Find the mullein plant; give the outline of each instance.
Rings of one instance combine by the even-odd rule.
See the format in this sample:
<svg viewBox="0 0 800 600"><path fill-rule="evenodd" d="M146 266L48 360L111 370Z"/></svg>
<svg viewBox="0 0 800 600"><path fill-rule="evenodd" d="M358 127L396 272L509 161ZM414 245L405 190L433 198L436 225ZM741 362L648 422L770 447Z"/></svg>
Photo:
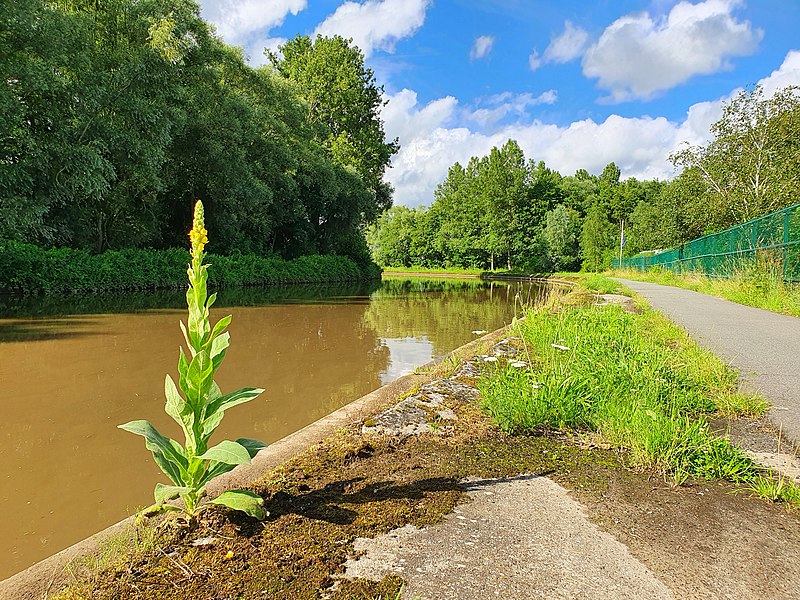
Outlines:
<svg viewBox="0 0 800 600"><path fill-rule="evenodd" d="M195 515L206 485L213 479L241 464L247 464L267 444L254 440L242 438L232 441L223 441L209 448L210 439L228 409L256 398L264 390L256 388L245 388L223 395L214 380L214 373L220 365L231 340L226 330L231 321L230 314L211 326L209 312L217 294L207 295L207 265L203 264L205 245L208 241L202 203L198 200L195 206L193 227L189 234L191 245L191 261L188 271L189 286L186 295L188 307L188 325L180 324L190 356L181 347L178 363L179 379L177 387L169 373L165 379L166 411L180 426L185 437L184 445L161 434L146 420L132 421L118 427L143 437L157 464L171 481L173 485L155 484L155 504L144 512L182 509L166 502L179 497L183 500L185 512L190 518ZM241 490L225 492L209 502L238 510L258 519L264 519L263 500L258 494Z"/></svg>

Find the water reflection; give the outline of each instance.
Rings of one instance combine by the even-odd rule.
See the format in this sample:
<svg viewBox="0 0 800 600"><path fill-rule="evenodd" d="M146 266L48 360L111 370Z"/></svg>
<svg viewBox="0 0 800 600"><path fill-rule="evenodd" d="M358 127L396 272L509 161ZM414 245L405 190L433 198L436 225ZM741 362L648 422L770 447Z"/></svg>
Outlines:
<svg viewBox="0 0 800 600"><path fill-rule="evenodd" d="M1 579L124 517L136 507L149 503L153 484L164 480L139 438L117 430L116 424L145 417L166 434L179 438L179 429L163 412L163 382L166 371L176 377L182 295L156 294L162 305L145 295L128 295L123 299L89 297L72 309L64 300L40 298L41 306L29 298L15 306L10 298L3 299L9 319L0 319L0 379L4 392L4 422L0 434L0 534L8 550L0 558ZM251 403L227 412L218 438L251 437L271 442L297 430L354 399L473 338L472 329L494 329L512 319L515 288L475 282L393 280L376 289L376 285L270 289L224 290L212 314L213 319L232 313L232 345L216 378L224 392L246 385L266 388L265 395ZM97 306L119 308L117 314L91 314ZM53 317L69 309L79 316Z"/></svg>
<svg viewBox="0 0 800 600"><path fill-rule="evenodd" d="M389 350L389 363L386 369L380 374L381 384L386 384L402 376L413 372L417 367L430 361L434 356L433 346L425 335L418 338L380 338L381 344Z"/></svg>
<svg viewBox="0 0 800 600"><path fill-rule="evenodd" d="M18 319L87 314L127 313L166 308L183 309L185 305L185 290L174 289L145 292L82 294L36 295L21 296L0 294L0 319ZM294 285L269 287L250 287L228 288L217 290L217 307L249 306L260 306L278 303L352 302L359 299L366 304L371 294L382 286L381 281L355 283Z"/></svg>

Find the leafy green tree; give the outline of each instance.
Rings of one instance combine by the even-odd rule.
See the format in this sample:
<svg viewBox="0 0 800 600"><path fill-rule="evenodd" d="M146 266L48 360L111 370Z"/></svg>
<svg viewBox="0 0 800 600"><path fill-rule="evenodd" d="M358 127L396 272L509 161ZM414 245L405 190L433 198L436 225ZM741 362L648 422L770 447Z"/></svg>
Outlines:
<svg viewBox="0 0 800 600"><path fill-rule="evenodd" d="M477 180L482 168L481 162L477 157L473 157L465 168L456 162L450 169L444 181L438 185L434 193L434 201L429 211L430 222L439 224L434 243L434 250L442 256L443 266L472 267L484 268L488 264L487 255L482 246L485 212L477 194Z"/></svg>
<svg viewBox="0 0 800 600"><path fill-rule="evenodd" d="M589 207L593 205L599 201L599 190L597 177L591 175L583 169L579 169L574 176L563 177L559 184L564 204L568 207L584 215Z"/></svg>
<svg viewBox="0 0 800 600"><path fill-rule="evenodd" d="M85 43L92 25L81 15L47 8L42 0L19 0L19 2L5 2L0 13L0 74L4 85L0 86L0 237L31 241L47 244L58 241L69 234L48 223L48 210L72 200L69 190L90 194L106 187L107 169L86 149L75 145L72 124L75 112L83 109L69 98L80 98L80 84L76 81L85 74L90 52Z"/></svg>
<svg viewBox="0 0 800 600"><path fill-rule="evenodd" d="M596 204L588 210L582 226L580 242L582 261L582 269L588 271L600 271L611 266L611 260L614 254L615 246L614 226L608 220L608 215L604 207L600 204Z"/></svg>
<svg viewBox="0 0 800 600"><path fill-rule="evenodd" d="M52 216L60 231L69 232L68 243L99 250L131 244L134 239L148 244L156 240L161 217L157 197L163 187L162 176L166 153L178 115L174 109L180 89L174 74L178 65L193 48L190 31L193 26L203 26L193 5L168 6L157 2L142 3L129 0L108 1L100 8L95 2L63 2L87 27L85 34L92 44L83 44L84 52L71 56L72 68L67 79L74 85L72 102L68 101L69 113L61 124L71 143L72 151L63 156L57 172L70 174L66 179L56 178L52 190L61 201Z"/></svg>
<svg viewBox="0 0 800 600"><path fill-rule="evenodd" d="M382 179L391 157L398 149L397 141L386 141L380 114L383 89L376 84L373 71L365 67L363 53L348 40L339 36L329 37L318 36L313 40L306 36L297 36L280 47L281 55L269 52L268 57L278 73L295 83L300 94L306 100L308 121L316 125L315 140L324 147L337 164L354 170L372 191L374 203L364 210L367 221L374 219L378 213L391 205L391 190Z"/></svg>
<svg viewBox="0 0 800 600"><path fill-rule="evenodd" d="M391 202L391 187L380 179L395 145L383 143L382 123L377 119L381 93L358 51L339 41L321 43L312 63L329 69L324 98L312 106L299 83L270 67L252 69L244 61L240 50L226 46L200 18L198 5L190 0L57 0L19 0L0 12L0 151L0 238L31 240L42 245L65 245L100 251L137 245L165 247L183 245L194 199L202 198L210 210L215 252L250 252L291 257L312 253L343 253L359 261L368 257L361 224Z"/></svg>
<svg viewBox="0 0 800 600"><path fill-rule="evenodd" d="M613 219L617 217L615 209L618 203L618 198L619 193L621 172L618 166L614 162L610 162L604 169L598 179L598 191L599 201L609 214L609 218Z"/></svg>
<svg viewBox="0 0 800 600"><path fill-rule="evenodd" d="M482 246L491 257L491 268L495 268L495 256L505 255L508 270L516 263L521 250L521 243L526 229L525 210L528 199L528 171L523 153L516 141L509 140L500 148L493 148L483 162L477 181L479 201L484 207L484 234L482 238Z"/></svg>
<svg viewBox="0 0 800 600"><path fill-rule="evenodd" d="M797 201L797 190L800 186L800 87L788 87L778 91L771 97L765 97L762 87L757 86L750 91L743 91L724 105L722 117L712 127L713 141L705 146L690 146L673 155L672 160L678 166L695 169L701 176L706 188L701 201L707 205L707 229L716 230L752 219Z"/></svg>
<svg viewBox="0 0 800 600"><path fill-rule="evenodd" d="M394 206L380 216L376 224L368 228L368 239L374 260L382 266L401 266L408 267L421 264L424 258L424 243L421 238L423 221L425 213L424 209L410 209L404 206Z"/></svg>
<svg viewBox="0 0 800 600"><path fill-rule="evenodd" d="M572 271L580 268L580 253L581 221L579 213L573 209L568 208L562 203L546 213L546 224L544 232L544 238L547 244L547 253L551 268L555 271Z"/></svg>

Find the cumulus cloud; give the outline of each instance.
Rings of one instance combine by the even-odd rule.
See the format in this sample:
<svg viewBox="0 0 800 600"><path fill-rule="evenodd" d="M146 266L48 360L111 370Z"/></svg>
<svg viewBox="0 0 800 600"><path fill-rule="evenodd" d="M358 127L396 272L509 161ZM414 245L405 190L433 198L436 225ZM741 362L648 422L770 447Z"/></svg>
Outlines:
<svg viewBox="0 0 800 600"><path fill-rule="evenodd" d="M574 25L571 21L567 20L565 23L565 28L562 34L553 38L541 57L536 49L529 56L529 65L531 70L535 70L544 64L549 63L566 63L576 59L583 55L589 43L589 34L583 29Z"/></svg>
<svg viewBox="0 0 800 600"><path fill-rule="evenodd" d="M458 102L456 98L449 96L435 100L418 109L418 95L412 90L404 89L392 96L386 95L387 104L382 108L381 114L387 138L391 139L399 138L401 142L412 139L421 133L425 135L450 123L455 115L458 107Z"/></svg>
<svg viewBox="0 0 800 600"><path fill-rule="evenodd" d="M408 89L388 98L382 113L388 136L400 138L401 150L393 159L387 178L394 186L396 203L411 206L432 203L434 189L445 177L449 167L456 161L465 164L471 156L484 156L495 146L500 146L509 138L517 140L527 157L540 160L565 175L571 174L581 167L597 175L612 160L621 168L623 177L670 179L675 173L668 156L685 143L702 144L710 139L709 126L721 117L723 103L737 93L738 88L722 98L693 104L682 120L674 121L659 116L634 118L611 115L601 122L588 119L561 126L530 119L523 123L499 124L487 131L485 127L475 130L460 125L471 117L474 122L477 109L462 108L454 97L446 97L420 106L416 93ZM800 51L790 51L779 68L758 82L768 95L788 85L800 85ZM522 94L501 94L484 100L485 108L508 106L511 112L516 107L531 106L534 98L548 98L547 93L537 96Z"/></svg>
<svg viewBox="0 0 800 600"><path fill-rule="evenodd" d="M702 145L710 141L710 128L712 124L721 118L723 105L737 94L741 92L743 88L736 88L724 97L715 100L696 103L689 108L686 119L681 123L678 132L677 137L679 144ZM765 77L758 81L766 97L772 96L775 92L788 86L800 86L800 51L792 50L787 53L780 67Z"/></svg>
<svg viewBox="0 0 800 600"><path fill-rule="evenodd" d="M319 24L314 33L325 36L340 35L347 38L352 38L354 43L364 52L365 56L369 56L376 50L391 52L398 41L412 35L423 25L427 10L432 0L368 0L363 3L348 1L338 7L336 11Z"/></svg>
<svg viewBox="0 0 800 600"><path fill-rule="evenodd" d="M749 55L755 51L763 35L762 30L754 29L748 21L740 22L732 14L740 0L706 0L697 4L683 1L675 5L665 17L654 18L647 12L623 16L607 27L598 41L587 50L583 59L583 73L588 77L598 79L598 87L610 91L610 100L621 101L637 98L646 99L682 83L696 75L708 74L731 68L729 57Z"/></svg>
<svg viewBox="0 0 800 600"><path fill-rule="evenodd" d="M470 60L482 59L486 57L491 53L495 40L494 36L484 35L476 38L470 52Z"/></svg>
<svg viewBox="0 0 800 600"><path fill-rule="evenodd" d="M791 85L800 85L800 51L796 50L792 50L786 56L781 66L759 82L767 96L770 96L778 90Z"/></svg>
<svg viewBox="0 0 800 600"><path fill-rule="evenodd" d="M552 40L550 44L545 51L544 58L547 62L564 63L569 62L581 56L585 51L589 41L589 34L581 28L574 25L569 21L565 21L565 31L559 36Z"/></svg>
<svg viewBox="0 0 800 600"><path fill-rule="evenodd" d="M265 33L271 28L282 24L286 16L290 14L295 15L307 7L307 0L200 0L203 17L216 26L218 32L227 42L238 45L245 41L249 35L258 31Z"/></svg>

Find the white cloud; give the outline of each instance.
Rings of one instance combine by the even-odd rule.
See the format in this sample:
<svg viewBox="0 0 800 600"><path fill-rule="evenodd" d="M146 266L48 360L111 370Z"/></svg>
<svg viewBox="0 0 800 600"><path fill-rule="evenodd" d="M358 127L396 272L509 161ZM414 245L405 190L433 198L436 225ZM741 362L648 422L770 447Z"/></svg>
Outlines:
<svg viewBox="0 0 800 600"><path fill-rule="evenodd" d="M765 95L769 96L775 93L779 89L792 85L800 85L800 50L793 50L788 53L780 67L758 83L763 87Z"/></svg>
<svg viewBox="0 0 800 600"><path fill-rule="evenodd" d="M479 104L486 105L477 108L468 114L467 118L485 127L496 123L509 115L525 116L527 108L538 105L550 105L555 103L558 98L557 91L550 89L537 96L530 93L513 94L509 92L494 95L480 101Z"/></svg>
<svg viewBox="0 0 800 600"><path fill-rule="evenodd" d="M325 36L340 35L347 38L352 38L354 43L364 52L365 56L369 56L376 50L392 52L397 41L413 35L424 23L426 12L432 0L368 0L363 3L348 1L339 6L335 12L318 25L314 33Z"/></svg>
<svg viewBox="0 0 800 600"><path fill-rule="evenodd" d="M387 138L391 139L399 138L402 145L406 140L411 140L421 132L429 133L448 124L456 114L458 102L454 97L449 96L432 101L424 107L417 109L418 101L416 92L408 89L404 89L393 96L386 96L387 103L382 109L381 113Z"/></svg>
<svg viewBox="0 0 800 600"><path fill-rule="evenodd" d="M267 61L264 51L265 48L275 51L278 46L286 42L285 38L271 37L269 33L271 28L282 25L288 15L296 15L307 7L307 0L200 0L203 17L216 26L218 32L228 44L242 47L246 58L254 67L263 64Z"/></svg>
<svg viewBox="0 0 800 600"><path fill-rule="evenodd" d="M529 67L531 70L535 70L539 68L543 63L543 62L537 50L534 49L529 56Z"/></svg>
<svg viewBox="0 0 800 600"><path fill-rule="evenodd" d="M248 36L255 32L261 32L266 40L266 32L271 28L282 24L286 16L290 14L295 15L307 7L307 0L200 0L203 17L215 25L219 34L229 43L238 45L245 41Z"/></svg>
<svg viewBox="0 0 800 600"><path fill-rule="evenodd" d="M565 28L563 33L552 39L542 56L541 57L535 48L529 56L529 66L531 70L536 70L541 66L548 63L567 63L580 57L585 51L589 43L589 34L583 29L574 25L571 21L567 20L565 23Z"/></svg>
<svg viewBox="0 0 800 600"><path fill-rule="evenodd" d="M597 42L588 49L583 59L583 72L588 77L597 79L600 88L610 91L612 100L619 101L635 98L648 98L682 83L696 75L713 73L730 68L729 57L749 55L754 52L763 35L761 30L752 28L750 23L737 21L732 12L740 4L739 0L706 0L697 4L683 1L675 5L666 17L653 19L647 12L623 16L608 26Z"/></svg>
<svg viewBox="0 0 800 600"><path fill-rule="evenodd" d="M485 58L492 50L495 40L494 36L484 35L476 38L470 53L470 59L473 60Z"/></svg>
<svg viewBox="0 0 800 600"><path fill-rule="evenodd" d="M569 62L581 56L586 49L589 41L589 34L581 28L574 25L569 21L565 21L565 31L559 36L552 40L550 44L545 51L543 58L547 62L564 63Z"/></svg>
<svg viewBox="0 0 800 600"><path fill-rule="evenodd" d="M722 104L740 90L733 90L725 97L691 105L682 121L675 122L662 117L645 116L633 118L612 115L599 123L587 118L562 127L533 119L523 123L499 125L487 132L484 127L479 131L452 125L461 119L479 121L476 110L462 109L455 98L449 96L419 107L416 92L406 89L389 99L382 113L388 136L400 138L401 149L392 162L386 178L395 186L395 203L411 206L432 203L434 189L445 177L449 167L456 161L466 164L470 157L486 155L493 146L501 146L509 137L517 140L528 158L541 160L564 175L572 174L580 167L598 175L611 160L620 166L623 177L670 179L675 173L668 156L685 143L702 144L709 140L709 126L721 117ZM800 85L800 51L790 51L779 68L758 82L768 94L788 85ZM535 97L530 94L501 94L482 100L488 110L505 107L508 113L520 110L551 97L549 92Z"/></svg>

